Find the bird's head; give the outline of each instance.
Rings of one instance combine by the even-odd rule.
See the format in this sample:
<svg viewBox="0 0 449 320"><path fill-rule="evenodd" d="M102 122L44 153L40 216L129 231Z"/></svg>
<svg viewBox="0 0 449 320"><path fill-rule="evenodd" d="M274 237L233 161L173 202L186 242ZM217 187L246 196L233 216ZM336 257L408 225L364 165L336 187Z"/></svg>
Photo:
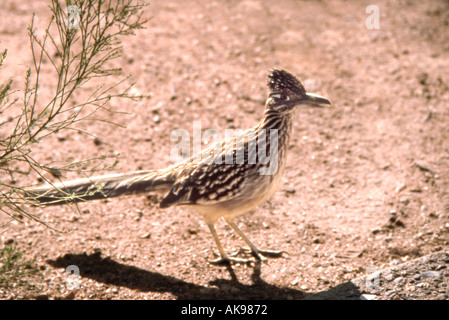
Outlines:
<svg viewBox="0 0 449 320"><path fill-rule="evenodd" d="M296 105L303 105L318 106L331 105L330 101L323 97L315 94L306 92L302 84L291 74L283 70L273 69L269 74L267 80L267 85L269 89L269 95L267 101L267 107L273 110L284 113L288 113L294 110Z"/></svg>

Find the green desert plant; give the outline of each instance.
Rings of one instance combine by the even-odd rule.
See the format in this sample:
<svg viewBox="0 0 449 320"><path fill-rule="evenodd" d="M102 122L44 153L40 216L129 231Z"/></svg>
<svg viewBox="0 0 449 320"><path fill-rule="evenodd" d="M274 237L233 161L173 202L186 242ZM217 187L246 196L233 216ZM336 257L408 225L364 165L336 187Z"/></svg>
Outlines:
<svg viewBox="0 0 449 320"><path fill-rule="evenodd" d="M108 103L115 98L135 99L144 97L129 94L133 85L128 76L122 76L120 68L112 67L114 59L120 57L121 49L120 37L132 34L136 30L141 28L149 20L143 16L143 9L148 4L127 0L67 0L62 6L59 0L51 0L49 5L52 15L46 27L38 33L36 18L33 14L28 30L32 59L33 63L25 75L25 86L22 92L12 90L12 79L0 84L0 210L14 219L24 216L46 224L22 206L30 200L23 197L23 188L16 185L17 176L32 174L49 183L45 173L50 173L58 179L64 170L73 170L82 166L87 170L109 169L117 163L116 155L105 155L76 162L60 162L42 163L34 158L34 148L47 138L64 130L81 130L77 125L84 120L108 121L97 114L100 110L108 112L120 112L109 110ZM44 85L53 90L49 98L38 95L39 91ZM0 70L7 56L7 50L3 50L0 57ZM83 100L73 99L76 92L83 88ZM44 68L51 69L50 72L43 73ZM21 93L21 100L16 96Z"/></svg>
<svg viewBox="0 0 449 320"><path fill-rule="evenodd" d="M19 250L14 242L10 242L9 244L5 244L0 250L0 288L8 289L8 288L21 286L30 291L39 291L39 289L23 278L27 275L32 275L38 273L39 271L37 266L33 260L26 260L23 256L23 252Z"/></svg>

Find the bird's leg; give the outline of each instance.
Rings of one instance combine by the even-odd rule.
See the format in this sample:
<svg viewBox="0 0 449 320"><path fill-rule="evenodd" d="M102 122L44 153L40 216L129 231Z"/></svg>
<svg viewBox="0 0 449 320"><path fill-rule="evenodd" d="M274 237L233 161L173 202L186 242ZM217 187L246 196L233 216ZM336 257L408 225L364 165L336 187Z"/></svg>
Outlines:
<svg viewBox="0 0 449 320"><path fill-rule="evenodd" d="M263 256L276 257L280 257L284 251L265 250L261 250L256 247L245 235L232 220L228 219L225 219L226 221L234 230L249 246L253 255L260 261L264 261L268 260Z"/></svg>
<svg viewBox="0 0 449 320"><path fill-rule="evenodd" d="M244 259L232 258L227 255L222 246L217 234L214 224L209 224L210 223L207 224L210 230L218 249L220 254L220 258L217 259L210 262L211 264L215 264L219 265L219 264L240 263L249 263L250 261L251 260Z"/></svg>

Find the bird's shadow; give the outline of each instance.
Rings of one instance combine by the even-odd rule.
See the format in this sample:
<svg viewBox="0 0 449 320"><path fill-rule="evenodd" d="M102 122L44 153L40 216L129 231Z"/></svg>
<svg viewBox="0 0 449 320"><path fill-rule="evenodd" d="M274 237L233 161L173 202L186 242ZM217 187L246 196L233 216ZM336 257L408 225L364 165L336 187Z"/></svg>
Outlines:
<svg viewBox="0 0 449 320"><path fill-rule="evenodd" d="M226 266L231 276L231 279L217 279L210 282L208 287L178 279L174 277L161 274L157 272L149 271L117 262L108 257L101 257L101 252L97 252L92 254L67 254L54 260L47 260L47 263L56 268L66 268L71 265L75 265L78 268L80 276L94 280L101 283L125 287L143 292L156 292L163 293L167 292L172 294L181 300L188 299L204 300L209 299L224 299L228 300L245 299L273 299L277 300L292 299L296 300L304 297L305 293L299 290L288 288L284 288L269 284L260 277L261 273L261 262L256 262L253 268L252 280L253 284L244 284L238 281L234 273L232 266Z"/></svg>

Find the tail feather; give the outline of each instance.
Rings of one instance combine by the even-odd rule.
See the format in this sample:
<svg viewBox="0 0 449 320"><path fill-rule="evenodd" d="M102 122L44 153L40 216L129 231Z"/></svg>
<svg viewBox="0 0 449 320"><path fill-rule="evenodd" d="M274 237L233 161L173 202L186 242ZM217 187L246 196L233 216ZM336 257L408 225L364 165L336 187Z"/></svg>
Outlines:
<svg viewBox="0 0 449 320"><path fill-rule="evenodd" d="M101 199L129 194L143 193L152 191L165 190L169 191L176 178L168 171L156 171L138 171L129 173L108 175L86 178L29 188L25 190L25 195L28 199L42 203L49 204L58 204L70 202L78 202L90 200Z"/></svg>

